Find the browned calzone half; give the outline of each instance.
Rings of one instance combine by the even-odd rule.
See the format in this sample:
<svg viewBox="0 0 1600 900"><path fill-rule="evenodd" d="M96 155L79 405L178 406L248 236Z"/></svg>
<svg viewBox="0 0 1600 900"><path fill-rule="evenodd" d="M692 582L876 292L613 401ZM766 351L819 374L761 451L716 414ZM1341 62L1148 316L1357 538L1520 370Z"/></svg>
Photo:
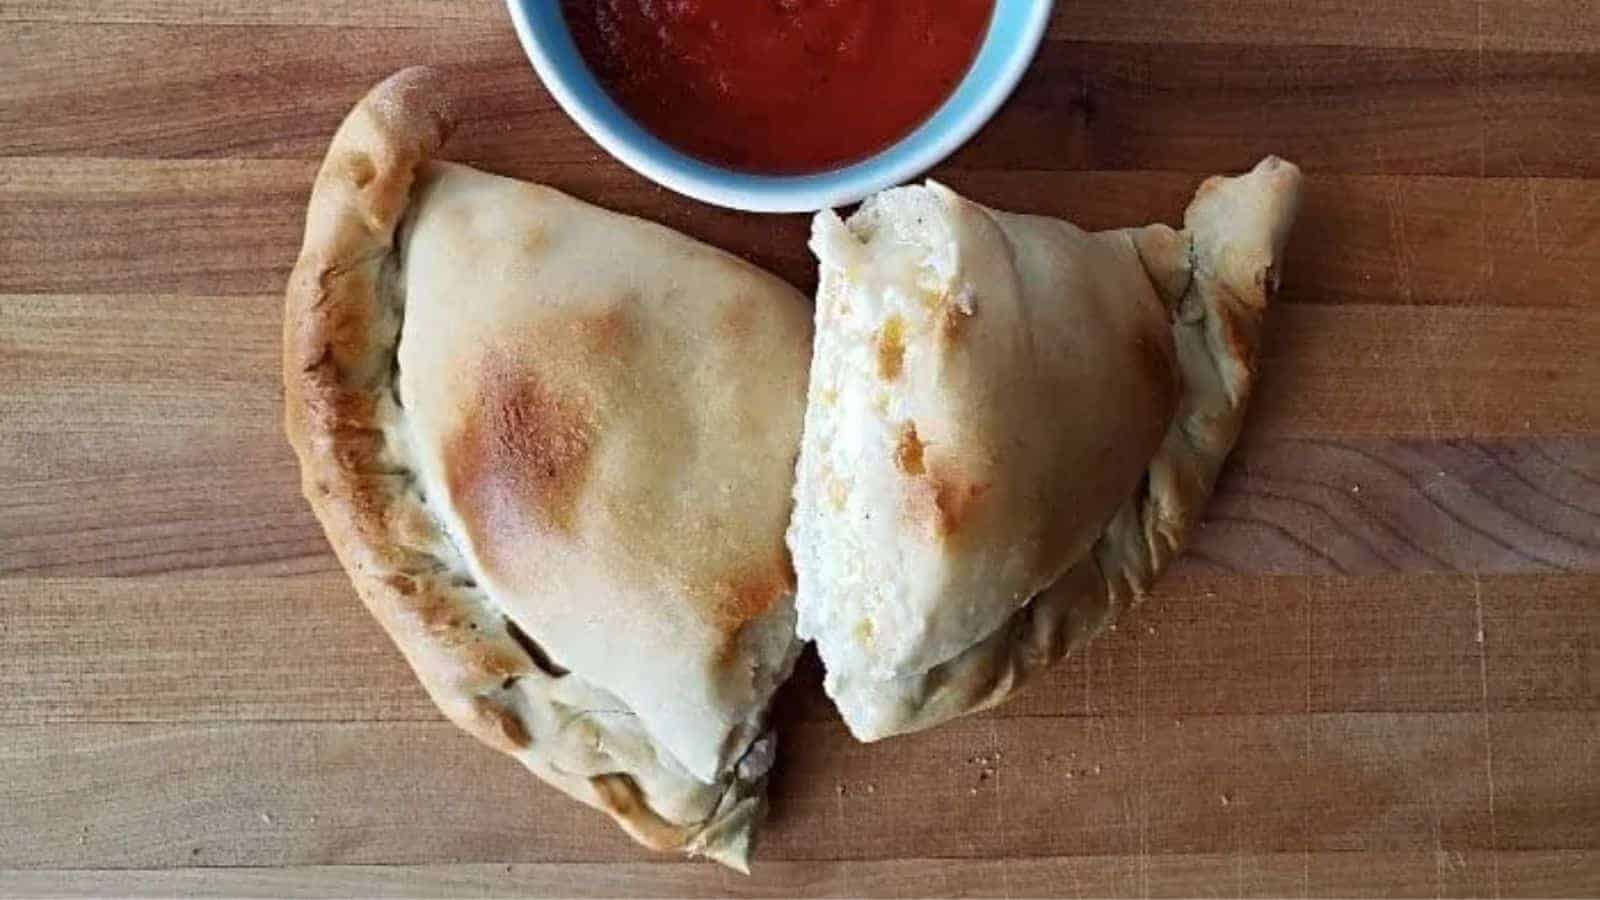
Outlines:
<svg viewBox="0 0 1600 900"><path fill-rule="evenodd" d="M816 217L812 243L821 263L814 356L790 540L798 575L798 631L817 644L827 671L826 687L856 737L869 740L920 729L1002 701L1035 672L1089 638L1147 590L1193 529L1239 431L1254 378L1261 321L1277 282L1284 243L1296 210L1300 172L1287 162L1268 158L1245 176L1207 180L1188 209L1182 232L1160 225L1089 234L1064 221L988 210L937 184L889 190L871 199L846 223L827 211Z"/></svg>
<svg viewBox="0 0 1600 900"><path fill-rule="evenodd" d="M763 716L796 655L792 570L784 542L810 349L810 303L775 277L666 228L597 209L550 189L434 160L451 127L451 112L435 75L412 68L379 85L351 113L333 139L310 201L304 246L287 291L284 367L288 433L302 463L303 488L363 600L398 645L441 710L463 729L512 756L566 794L607 812L644 845L701 854L744 868L774 748Z"/></svg>

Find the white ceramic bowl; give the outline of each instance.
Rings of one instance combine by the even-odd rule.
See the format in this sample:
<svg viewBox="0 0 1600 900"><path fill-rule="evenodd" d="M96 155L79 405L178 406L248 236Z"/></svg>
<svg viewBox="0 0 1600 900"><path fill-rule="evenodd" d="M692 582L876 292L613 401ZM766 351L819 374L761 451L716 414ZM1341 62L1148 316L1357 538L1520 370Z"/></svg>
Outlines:
<svg viewBox="0 0 1600 900"><path fill-rule="evenodd" d="M913 179L955 151L987 122L1014 88L1031 61L1044 34L1053 0L997 0L988 31L966 76L933 115L900 140L868 158L821 173L788 176L752 174L724 168L687 155L649 133L612 100L584 62L567 29L559 0L507 0L517 33L543 83L568 115L609 153L636 172L676 192L719 206L759 212L806 212L853 203L874 192Z"/></svg>

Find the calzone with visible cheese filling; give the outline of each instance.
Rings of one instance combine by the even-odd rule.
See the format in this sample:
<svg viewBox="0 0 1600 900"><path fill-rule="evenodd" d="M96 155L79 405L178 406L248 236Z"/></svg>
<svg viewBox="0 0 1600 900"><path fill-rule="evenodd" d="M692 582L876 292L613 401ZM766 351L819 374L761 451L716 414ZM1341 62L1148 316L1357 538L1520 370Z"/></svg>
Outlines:
<svg viewBox="0 0 1600 900"><path fill-rule="evenodd" d="M892 189L870 199L847 222L826 211L814 220L812 246L820 262L814 353L789 540L798 574L799 634L817 642L827 673L825 685L856 737L869 740L921 729L1001 701L1032 673L1081 643L1147 590L1192 529L1239 431L1253 380L1262 316L1277 284L1284 242L1296 211L1300 175L1293 165L1271 157L1240 178L1212 178L1199 189L1180 231L1161 225L1090 234L1064 221L988 210L937 184Z"/></svg>

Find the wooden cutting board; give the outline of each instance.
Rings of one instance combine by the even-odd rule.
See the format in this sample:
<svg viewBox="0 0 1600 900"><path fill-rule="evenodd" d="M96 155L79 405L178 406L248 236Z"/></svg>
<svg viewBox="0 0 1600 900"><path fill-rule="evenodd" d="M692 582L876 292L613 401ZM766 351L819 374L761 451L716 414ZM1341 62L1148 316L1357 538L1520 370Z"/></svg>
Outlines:
<svg viewBox="0 0 1600 900"><path fill-rule="evenodd" d="M857 746L819 698L815 663L784 693L774 818L752 878L640 851L611 826L444 723L352 593L297 491L297 470L280 432L279 295L295 255L310 178L332 129L369 84L418 61L446 67L467 99L454 157L661 221L754 259L809 290L804 218L737 215L668 195L608 161L536 84L496 0L0 0L0 893L1303 895L1600 894L1600 15L1592 0L1061 0L1050 38L1011 104L936 175L983 202L1104 227L1176 219L1199 178L1279 152L1310 175L1251 423L1200 535L1154 601L1008 706L926 735Z"/></svg>

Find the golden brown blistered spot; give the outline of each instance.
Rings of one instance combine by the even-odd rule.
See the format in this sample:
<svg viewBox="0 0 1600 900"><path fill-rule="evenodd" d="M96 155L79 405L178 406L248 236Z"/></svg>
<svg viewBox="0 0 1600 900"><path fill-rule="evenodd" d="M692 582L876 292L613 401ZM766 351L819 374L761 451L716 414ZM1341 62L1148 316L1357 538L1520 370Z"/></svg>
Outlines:
<svg viewBox="0 0 1600 900"><path fill-rule="evenodd" d="M401 597L404 607L414 618L415 622L434 635L445 635L463 627L463 617L458 606L431 590L418 590L414 583L409 589L401 589L391 583ZM393 576L409 580L405 576Z"/></svg>
<svg viewBox="0 0 1600 900"><path fill-rule="evenodd" d="M322 344L314 358L301 366L301 376L297 385L306 437L314 441L332 440L336 454L354 444L354 451L340 456L340 467L347 472L357 472L371 465L379 456L383 447L382 433L371 426L375 415L376 399L373 392L346 387L344 371L347 365L340 358L341 348L330 342Z"/></svg>
<svg viewBox="0 0 1600 900"><path fill-rule="evenodd" d="M911 481L906 490L903 514L910 523L923 525L936 539L947 539L957 534L974 516L982 498L989 488L989 484L978 484L923 458L925 473Z"/></svg>
<svg viewBox="0 0 1600 900"><path fill-rule="evenodd" d="M878 373L883 380L892 381L899 377L903 368L905 349L905 324L899 315L891 315L879 329L876 339L876 349Z"/></svg>
<svg viewBox="0 0 1600 900"><path fill-rule="evenodd" d="M382 578L382 583L403 597L412 597L416 592L417 588L415 582L411 577L400 574L392 574Z"/></svg>
<svg viewBox="0 0 1600 900"><path fill-rule="evenodd" d="M525 656L517 652L520 648L516 648L502 637L499 641L484 639L479 629L463 630L463 638L468 659L475 671L497 682L529 673L529 667Z"/></svg>
<svg viewBox="0 0 1600 900"><path fill-rule="evenodd" d="M602 313L576 318L571 325L584 349L593 354L617 358L625 357L637 339L638 335L634 319L626 307L618 305Z"/></svg>
<svg viewBox="0 0 1600 900"><path fill-rule="evenodd" d="M786 546L780 545L778 553L766 563L752 566L716 583L713 589L714 603L713 620L725 635L732 636L747 623L764 615L780 599L792 593L795 587L792 563Z"/></svg>
<svg viewBox="0 0 1600 900"><path fill-rule="evenodd" d="M320 336L333 354L334 360L341 369L358 369L371 359L371 332L383 330L367 298L377 295L377 287L374 277L378 268L374 261L347 258L328 265L318 275L318 296L322 299L323 330Z"/></svg>
<svg viewBox="0 0 1600 900"><path fill-rule="evenodd" d="M909 421L902 424L895 448L895 465L905 475L916 476L924 475L924 444L920 439L914 422Z"/></svg>
<svg viewBox="0 0 1600 900"><path fill-rule="evenodd" d="M938 513L938 533L942 536L952 536L970 519L980 498L987 492L988 486L947 478L943 479L933 476L934 505Z"/></svg>
<svg viewBox="0 0 1600 900"><path fill-rule="evenodd" d="M638 807L637 797L631 783L624 776L616 774L603 774L590 777L590 783L604 808L617 815L624 816L632 814Z"/></svg>
<svg viewBox="0 0 1600 900"><path fill-rule="evenodd" d="M493 558L498 551L514 552L509 536L525 533L530 522L544 529L565 532L572 529L575 500L588 475L591 448L595 440L597 425L591 404L580 396L560 393L527 368L490 361L480 377L476 410L465 418L465 425L445 444L446 483L476 544Z"/></svg>
<svg viewBox="0 0 1600 900"><path fill-rule="evenodd" d="M531 742L525 727L517 717L501 705L479 695L471 700L473 716L481 729L473 731L490 744L502 750L519 750L527 747Z"/></svg>
<svg viewBox="0 0 1600 900"><path fill-rule="evenodd" d="M589 777L589 783L594 792L594 799L598 806L609 813L638 841L650 849L662 851L683 847L689 833L687 828L670 824L657 815L641 798L640 790L631 776L619 772Z"/></svg>

